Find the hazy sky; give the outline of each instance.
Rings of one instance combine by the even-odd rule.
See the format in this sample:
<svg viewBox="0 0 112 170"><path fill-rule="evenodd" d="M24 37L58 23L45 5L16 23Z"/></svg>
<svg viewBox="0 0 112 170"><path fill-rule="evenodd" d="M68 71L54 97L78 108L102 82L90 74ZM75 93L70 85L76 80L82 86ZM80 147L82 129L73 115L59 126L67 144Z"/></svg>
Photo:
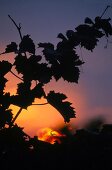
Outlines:
<svg viewBox="0 0 112 170"><path fill-rule="evenodd" d="M55 0L0 0L0 52L2 52L6 45L10 43L11 41L20 42L20 38L16 29L8 17L9 13L17 23L21 23L22 29L22 34L30 34L36 45L40 42L50 42L56 45L59 40L56 35L61 32L65 34L68 29L73 29L80 24L84 23L84 20L87 16L93 19L97 16L100 16L106 7L108 5L112 5L112 1L110 0L59 0L53 1ZM86 50L82 49L78 49L78 53L85 62L85 63L81 68L81 73L79 81L79 84L71 84L66 82L60 81L57 83L53 82L45 88L48 91L53 88L57 92L61 92L65 93L68 97L69 101L73 103L73 107L75 107L77 118L72 120L71 123L72 127L80 126L83 122L89 118L94 116L101 115L105 116L108 121L112 123L112 58L112 43L108 44L108 48L103 48L106 44L106 39L101 39L99 44L92 53ZM21 115L18 119L19 124L25 127L25 130L30 134L35 134L38 128L47 126L55 128L64 123L63 119L55 109L51 107L45 106L38 108L35 105L30 111L26 111L22 117ZM112 8L109 8L104 17L112 17ZM11 80L8 86L8 90L14 91L14 85ZM9 55L10 56L1 56L1 59L9 57L9 60L12 60L13 56ZM13 76L9 75L9 78L14 79L14 83L16 80ZM37 48L37 54L39 52ZM16 110L19 108L13 108ZM112 41L112 39L109 40Z"/></svg>

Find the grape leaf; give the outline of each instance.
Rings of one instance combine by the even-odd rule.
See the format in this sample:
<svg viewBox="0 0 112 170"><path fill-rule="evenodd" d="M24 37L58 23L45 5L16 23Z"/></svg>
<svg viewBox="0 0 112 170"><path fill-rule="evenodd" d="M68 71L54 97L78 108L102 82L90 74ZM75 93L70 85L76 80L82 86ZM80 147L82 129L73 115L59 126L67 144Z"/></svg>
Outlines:
<svg viewBox="0 0 112 170"><path fill-rule="evenodd" d="M17 94L21 96L25 96L26 95L27 97L28 94L34 97L34 98L38 97L36 98L42 98L40 97L44 96L44 91L42 87L44 85L40 83L36 85L33 89L30 89L31 85L31 82L25 82L23 83L19 83L18 86L17 90Z"/></svg>
<svg viewBox="0 0 112 170"><path fill-rule="evenodd" d="M73 30L67 30L66 35L69 41L69 45L70 43L72 47L75 47L80 44L80 39L76 31L75 33Z"/></svg>
<svg viewBox="0 0 112 170"><path fill-rule="evenodd" d="M53 75L55 77L56 81L60 78L61 78L60 65L57 59L60 54L61 53L59 53L55 50L54 49L54 45L53 45L50 43L39 43L39 47L44 48L43 51L43 55L45 56L46 62L47 60L49 64L51 64L50 68L52 69L50 69L52 74L51 77Z"/></svg>
<svg viewBox="0 0 112 170"><path fill-rule="evenodd" d="M5 53L15 52L16 54L17 50L17 44L15 42L11 42L11 44L7 45L6 50L5 48Z"/></svg>
<svg viewBox="0 0 112 170"><path fill-rule="evenodd" d="M51 43L39 43L38 45L39 49L41 46L41 48L45 48L54 49L54 45Z"/></svg>
<svg viewBox="0 0 112 170"><path fill-rule="evenodd" d="M23 38L20 44L19 45L19 49L20 53L23 53L28 52L34 54L35 54L35 44L34 44L32 39L31 39L29 35L25 35L27 36L23 36Z"/></svg>
<svg viewBox="0 0 112 170"><path fill-rule="evenodd" d="M71 107L71 104L73 104L67 101L62 101L65 100L67 98L66 95L65 95L62 93L55 93L54 91L50 91L47 96L47 99L50 104L59 111L59 112L63 117L65 122L69 122L71 118L75 118L75 112L73 107Z"/></svg>
<svg viewBox="0 0 112 170"><path fill-rule="evenodd" d="M57 82L62 76L61 69L61 65L57 62L59 61L55 61L54 64L51 65L52 74L54 77Z"/></svg>
<svg viewBox="0 0 112 170"><path fill-rule="evenodd" d="M28 106L32 105L33 101L34 103L34 98L30 93L26 95L12 95L11 98L11 103L14 105L21 107L25 109L27 109Z"/></svg>
<svg viewBox="0 0 112 170"><path fill-rule="evenodd" d="M4 88L5 90L5 85L8 80L5 78L1 76L0 79L0 92L3 92Z"/></svg>
<svg viewBox="0 0 112 170"><path fill-rule="evenodd" d="M43 96L45 96L45 93L43 87L42 89L43 84L41 83L40 83L36 85L31 91L32 96L34 96L34 98L39 98L39 99Z"/></svg>
<svg viewBox="0 0 112 170"><path fill-rule="evenodd" d="M4 76L6 74L11 70L12 66L12 64L7 61L6 61L2 60L4 61L0 61L0 76Z"/></svg>
<svg viewBox="0 0 112 170"><path fill-rule="evenodd" d="M45 57L45 58L50 64L54 64L57 56L58 55L56 51L55 49L54 51L54 45L50 43L40 43L38 44L39 48L45 48L43 49L43 53Z"/></svg>
<svg viewBox="0 0 112 170"><path fill-rule="evenodd" d="M27 60L26 56L24 56L20 54L16 56L14 64L18 73L22 73L23 75L23 79L26 80L30 81L33 80L37 80L42 83L47 83L51 80L52 76L52 72L50 68L48 67L46 63L38 63L41 59L42 57L39 55L35 56L37 55L31 55Z"/></svg>
<svg viewBox="0 0 112 170"><path fill-rule="evenodd" d="M56 50L54 50L54 46L52 44L48 43L40 43L39 46L40 47L44 48L43 53L46 59L51 65L52 74L56 80L56 81L60 79L61 77L69 82L74 82L78 83L78 82L80 71L78 67L79 66L83 64L84 62L81 61L73 49L74 47L74 41L73 44L71 40L64 39L61 43L60 46L58 45ZM76 61L77 60L79 61Z"/></svg>
<svg viewBox="0 0 112 170"><path fill-rule="evenodd" d="M85 23L88 24L92 24L93 26L94 22L88 17L85 18Z"/></svg>
<svg viewBox="0 0 112 170"><path fill-rule="evenodd" d="M69 82L73 82L78 83L79 75L80 75L80 71L78 67L84 63L84 62L79 59L79 57L74 50L71 50L67 49L62 51L60 56L62 56L58 58L58 60L60 64L61 76L62 74L63 79L68 81Z"/></svg>
<svg viewBox="0 0 112 170"><path fill-rule="evenodd" d="M10 124L12 119L12 110L10 109L6 110L2 107L0 107L0 128L2 128L6 125L4 124Z"/></svg>
<svg viewBox="0 0 112 170"><path fill-rule="evenodd" d="M70 65L68 68L68 65L64 65L61 69L63 79L68 81L69 82L73 82L78 83L79 75L80 75L80 71L78 67L74 67L72 64L70 68ZM66 70L67 68L67 72Z"/></svg>
<svg viewBox="0 0 112 170"><path fill-rule="evenodd" d="M35 98L40 98L45 95L44 91L42 87L43 85L40 83L36 85L33 89L30 89L30 84L31 86L30 82L26 82L28 83L20 83L18 84L17 95L15 95L11 96L11 103L18 106L23 108L26 109L27 109L28 106L32 105L32 102L33 104Z"/></svg>
<svg viewBox="0 0 112 170"><path fill-rule="evenodd" d="M32 63L36 63L40 61L42 58L42 56L38 55L31 55L28 60L28 61Z"/></svg>
<svg viewBox="0 0 112 170"><path fill-rule="evenodd" d="M40 63L42 64L38 64L36 70L36 75L35 76L36 80L38 80L40 82L45 84L49 82L52 78L52 72L50 68L48 67L46 63Z"/></svg>
<svg viewBox="0 0 112 170"><path fill-rule="evenodd" d="M26 68L27 62L27 57L22 55L23 54L19 54L15 57L15 61L13 65L15 65L15 67L18 73L24 74Z"/></svg>
<svg viewBox="0 0 112 170"><path fill-rule="evenodd" d="M95 47L96 46L98 41L99 41L98 38L100 38L105 35L100 31L93 26L95 25L91 26L86 24L82 24L75 28L77 31L77 33L79 37L81 46L87 49L92 51Z"/></svg>
<svg viewBox="0 0 112 170"><path fill-rule="evenodd" d="M1 103L4 108L6 109L10 106L11 102L10 99L11 99L9 91L8 93L5 93L3 94Z"/></svg>
<svg viewBox="0 0 112 170"><path fill-rule="evenodd" d="M52 76L52 73L50 68L46 66L48 65L45 63L32 63L28 62L25 68L24 74L23 78L25 79L32 80L37 80L42 83L46 84L47 83L51 80Z"/></svg>
<svg viewBox="0 0 112 170"><path fill-rule="evenodd" d="M99 28L97 29L102 29L105 33L107 37L110 35L112 35L112 26L109 22L111 19L110 18L106 19L102 19L101 17L97 16L95 19L95 27Z"/></svg>
<svg viewBox="0 0 112 170"><path fill-rule="evenodd" d="M60 32L57 36L57 38L59 38L63 40L63 41L67 41L67 38L61 33Z"/></svg>
<svg viewBox="0 0 112 170"><path fill-rule="evenodd" d="M29 80L28 82L20 83L16 86L18 86L17 90L17 94L20 95L27 95L29 93L31 85L31 82Z"/></svg>

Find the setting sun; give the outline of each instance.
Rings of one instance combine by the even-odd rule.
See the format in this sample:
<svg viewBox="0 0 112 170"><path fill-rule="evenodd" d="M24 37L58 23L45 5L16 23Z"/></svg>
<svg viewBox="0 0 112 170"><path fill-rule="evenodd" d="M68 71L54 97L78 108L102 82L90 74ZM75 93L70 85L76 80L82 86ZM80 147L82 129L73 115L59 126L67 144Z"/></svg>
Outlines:
<svg viewBox="0 0 112 170"><path fill-rule="evenodd" d="M39 130L38 133L38 139L44 141L48 142L52 144L55 144L53 143L58 142L60 145L61 141L61 138L67 136L65 135L60 133L60 132L53 130L50 128L43 128Z"/></svg>

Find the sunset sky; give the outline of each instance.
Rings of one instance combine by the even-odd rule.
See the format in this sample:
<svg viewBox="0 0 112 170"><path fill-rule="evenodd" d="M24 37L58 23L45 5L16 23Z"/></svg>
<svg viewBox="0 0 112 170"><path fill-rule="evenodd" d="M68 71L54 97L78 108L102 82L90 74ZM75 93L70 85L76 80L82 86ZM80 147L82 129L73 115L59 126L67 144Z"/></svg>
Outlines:
<svg viewBox="0 0 112 170"><path fill-rule="evenodd" d="M8 17L9 13L17 23L21 23L23 35L29 34L38 48L38 42L50 42L55 45L60 41L57 37L58 33L62 33L65 34L67 30L71 29L74 30L79 24L83 24L86 17L93 19L97 16L101 16L102 13L108 4L112 6L112 0L46 0L0 0L0 53L4 51L5 47L12 41L19 43L20 42L20 38L16 28ZM78 53L85 62L85 63L81 68L81 73L80 78L78 84L69 83L66 81L60 80L59 82L55 82L54 80L45 87L46 91L55 90L55 92L62 92L68 96L68 101L70 101L75 109L76 113L76 118L71 120L69 124L72 128L80 127L88 120L93 117L100 116L104 116L107 122L112 123L112 43L109 43L107 48L103 48L106 44L106 39L101 39L98 46L97 46L92 53L86 50L78 48L77 51ZM63 117L56 110L56 109L49 105L45 105L43 106L32 106L27 109L29 110L24 110L18 118L16 122L18 125L22 126L27 133L31 135L36 135L39 129L47 127L52 128L56 130L65 125ZM9 73L6 78L10 81L7 84L6 91L10 91L12 93L16 93L16 85L19 80ZM8 60L13 63L14 54L9 54L0 56L0 60ZM104 17L112 17L112 8L109 8ZM13 113L17 113L18 107L11 106ZM42 103L46 101L43 99L36 102ZM37 54L40 54L40 49L39 51L37 47ZM112 38L108 40L112 42Z"/></svg>

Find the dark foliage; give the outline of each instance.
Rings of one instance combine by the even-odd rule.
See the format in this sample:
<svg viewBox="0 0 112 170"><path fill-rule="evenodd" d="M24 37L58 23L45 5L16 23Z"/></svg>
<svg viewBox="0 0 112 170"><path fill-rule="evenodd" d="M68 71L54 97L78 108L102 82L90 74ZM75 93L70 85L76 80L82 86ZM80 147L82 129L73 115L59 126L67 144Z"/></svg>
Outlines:
<svg viewBox="0 0 112 170"><path fill-rule="evenodd" d="M0 77L2 77L6 74L11 70L12 64L7 61L0 61Z"/></svg>
<svg viewBox="0 0 112 170"><path fill-rule="evenodd" d="M46 142L41 141L40 142L36 136L34 138L30 138L30 140L27 140L28 136L23 132L22 128L21 128L16 125L13 128L9 129L2 129L0 132L0 165L1 169L6 170L12 169L13 170L17 169L28 170L33 170L37 169L41 170L46 169L67 169L74 170L72 169L80 170L84 169L85 170L94 170L98 169L107 170L105 169L111 170L112 168L111 162L112 146L112 125L108 125L104 124L101 130L97 133L90 132L84 129L80 129L76 131L73 135L69 135L64 138L61 139L61 144L56 143L53 145Z"/></svg>
<svg viewBox="0 0 112 170"><path fill-rule="evenodd" d="M112 27L110 23L110 18L106 19L102 19L102 17L96 17L94 21L87 17L84 24L80 25L73 30L67 30L65 36L61 33L58 34L57 38L62 39L57 43L56 47L50 43L39 43L37 48L42 48L43 56L36 54L36 47L29 35L22 36L21 31L21 27L17 25L13 19L9 16L19 32L21 41L18 45L14 42L11 42L1 54L11 53L12 52L15 54L14 63L12 64L7 61L0 61L0 167L2 170L17 169L31 170L38 169L72 169L76 168L80 170L84 169L89 170L103 169L110 170L112 169L110 155L112 152L112 125L106 125L100 130L92 126L88 126L89 130L85 129L77 130L75 134L65 133L68 134L66 138L62 138L61 144L56 143L52 145L46 142L39 141L37 137L32 138L25 133L22 128L14 123L17 118L23 109L26 109L34 103L36 97L40 99L43 97L47 102L57 109L64 119L65 122L69 122L71 118L75 118L75 111L70 102L66 100L67 96L61 92L50 91L47 95L44 89L45 85L50 82L54 77L57 82L61 78L65 81L72 83L78 83L80 75L80 67L85 63L80 58L76 52L76 47L79 45L84 48L91 51L96 47L99 40L104 36L108 37L112 35ZM17 90L15 96L5 92L6 84L8 80L4 77L9 72L16 76L20 81L17 86ZM9 108L11 104L21 107L14 118L11 108ZM12 67L15 67L18 75L12 72ZM36 83L32 88L32 82ZM89 131L92 127L94 131ZM44 56L45 62L42 61ZM20 79L19 75L23 76ZM95 126L100 124L94 124Z"/></svg>
<svg viewBox="0 0 112 170"><path fill-rule="evenodd" d="M67 98L64 94L58 93L53 92L55 91L50 91L50 92L47 96L47 101L61 113L64 118L65 123L66 122L69 122L70 120L70 118L74 118L75 116L74 111L73 109L75 108L71 107L71 103L67 101L62 101L65 100ZM68 115L69 112L69 117Z"/></svg>
<svg viewBox="0 0 112 170"><path fill-rule="evenodd" d="M16 54L17 50L17 44L15 42L11 42L11 44L7 45L6 50L5 48L5 53L15 52Z"/></svg>
<svg viewBox="0 0 112 170"><path fill-rule="evenodd" d="M30 35L25 35L27 36L23 36L21 43L19 45L19 52L22 53L28 52L34 54L35 54L35 45L32 40L29 36Z"/></svg>

